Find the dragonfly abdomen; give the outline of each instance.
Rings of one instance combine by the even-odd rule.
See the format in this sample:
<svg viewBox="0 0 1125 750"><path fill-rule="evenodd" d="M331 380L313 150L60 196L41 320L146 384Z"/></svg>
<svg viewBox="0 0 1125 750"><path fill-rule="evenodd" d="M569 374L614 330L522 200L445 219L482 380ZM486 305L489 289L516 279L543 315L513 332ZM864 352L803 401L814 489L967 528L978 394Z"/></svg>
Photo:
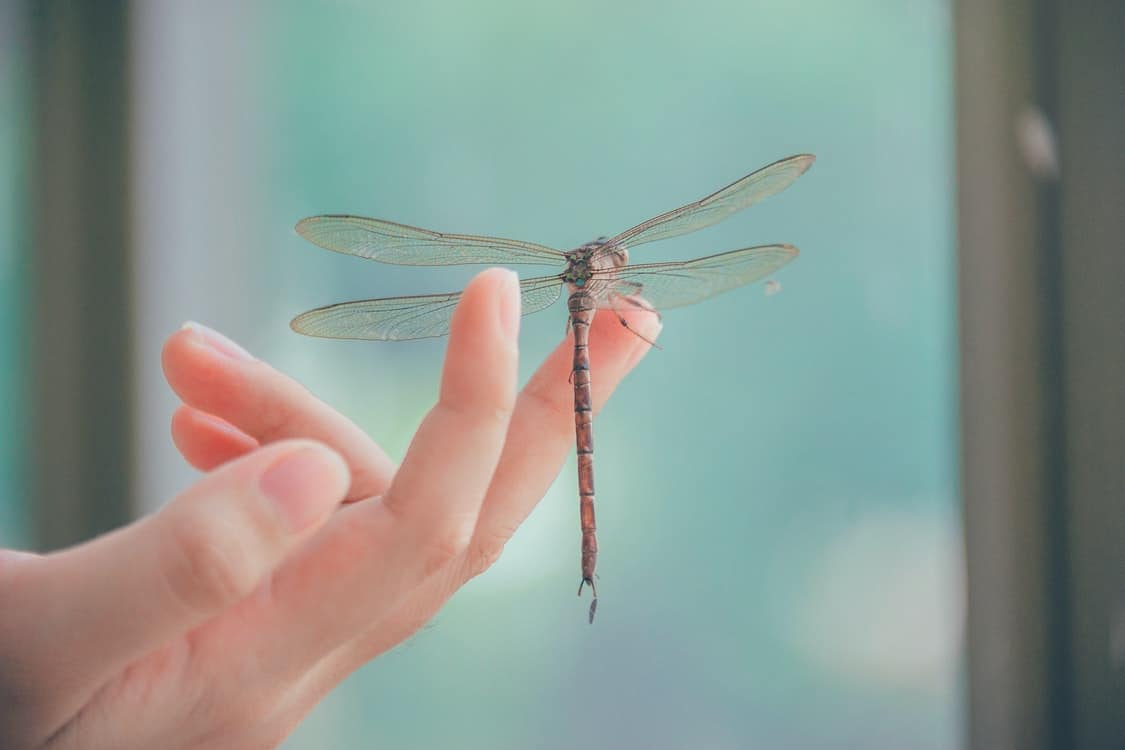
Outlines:
<svg viewBox="0 0 1125 750"><path fill-rule="evenodd" d="M597 557L597 546L594 495L592 409L589 346L589 328L594 316L595 302L587 293L579 291L571 295L568 301L570 321L574 334L574 351L572 377L574 396L575 426L581 532L581 579L578 591L580 595L584 586L589 585L593 594L589 617L591 624L596 610L597 595L594 580Z"/></svg>

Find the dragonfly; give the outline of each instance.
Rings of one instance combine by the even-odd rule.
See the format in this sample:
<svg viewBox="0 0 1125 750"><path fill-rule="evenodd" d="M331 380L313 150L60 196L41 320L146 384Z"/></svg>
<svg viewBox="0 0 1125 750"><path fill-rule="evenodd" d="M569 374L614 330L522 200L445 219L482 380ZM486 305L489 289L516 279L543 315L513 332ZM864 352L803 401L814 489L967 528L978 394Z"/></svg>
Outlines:
<svg viewBox="0 0 1125 750"><path fill-rule="evenodd" d="M640 245L704 229L786 188L814 163L814 155L800 154L774 162L701 199L651 218L613 237L602 237L565 252L540 244L502 238L438 232L384 220L351 215L322 215L302 219L295 227L299 235L324 249L385 263L415 266L439 266L465 264L525 264L554 266L557 272L520 281L522 315L543 311L558 300L564 287L568 290L567 332L573 331L573 362L570 380L573 385L581 542L581 576L578 595L589 585L592 597L588 617L592 625L598 602L595 575L598 550L594 506L593 444L589 330L597 310L612 312L631 331L622 310L637 308L652 313L692 304L767 277L798 256L798 249L788 244L759 245L685 261L629 264L629 251ZM290 328L301 334L323 338L393 341L446 336L460 292L358 300L332 304L304 312L293 319Z"/></svg>

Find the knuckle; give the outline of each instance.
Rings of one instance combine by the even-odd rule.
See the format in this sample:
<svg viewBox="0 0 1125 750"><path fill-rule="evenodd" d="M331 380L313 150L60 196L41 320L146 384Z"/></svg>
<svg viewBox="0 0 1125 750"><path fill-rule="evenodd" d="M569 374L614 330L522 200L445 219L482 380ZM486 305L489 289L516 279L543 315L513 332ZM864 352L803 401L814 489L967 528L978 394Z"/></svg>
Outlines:
<svg viewBox="0 0 1125 750"><path fill-rule="evenodd" d="M423 557L423 575L427 578L447 566L466 551L469 545L471 537L471 526L468 530L463 525L458 525L433 536L425 546Z"/></svg>
<svg viewBox="0 0 1125 750"><path fill-rule="evenodd" d="M256 576L239 537L232 528L222 523L195 518L195 523L174 525L171 543L163 573L167 586L173 597L189 610L207 612L242 599L252 591L256 583Z"/></svg>
<svg viewBox="0 0 1125 750"><path fill-rule="evenodd" d="M507 537L491 537L475 544L467 557L465 573L466 580L473 578L482 574L498 561L505 547Z"/></svg>
<svg viewBox="0 0 1125 750"><path fill-rule="evenodd" d="M482 410L481 418L491 424L502 426L508 423L513 412L514 403L509 401L491 404Z"/></svg>
<svg viewBox="0 0 1125 750"><path fill-rule="evenodd" d="M524 397L530 400L535 411L544 413L546 417L545 422L566 424L571 422L574 418L573 406L569 402L569 392L567 400L555 397L561 392L553 389L529 388L524 392Z"/></svg>
<svg viewBox="0 0 1125 750"><path fill-rule="evenodd" d="M491 427L499 427L507 424L510 419L513 409L513 404L492 399L469 400L449 399L442 403L443 408L448 412L471 422Z"/></svg>
<svg viewBox="0 0 1125 750"><path fill-rule="evenodd" d="M288 436L292 417L287 405L269 400L261 400L257 406L257 416L258 424L256 432L261 442L267 443L275 442Z"/></svg>

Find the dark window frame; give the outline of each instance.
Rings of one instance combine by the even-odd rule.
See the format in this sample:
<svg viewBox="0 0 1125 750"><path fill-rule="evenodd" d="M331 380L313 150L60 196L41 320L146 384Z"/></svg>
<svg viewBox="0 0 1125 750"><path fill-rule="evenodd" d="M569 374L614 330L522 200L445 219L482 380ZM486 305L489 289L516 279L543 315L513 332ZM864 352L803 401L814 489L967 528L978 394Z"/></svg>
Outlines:
<svg viewBox="0 0 1125 750"><path fill-rule="evenodd" d="M1125 643L1114 649L1125 637L1125 271L1125 43L1125 4L1110 1L1071 3L1060 0L962 0L956 4L956 77L963 500L968 577L969 746L980 750L1125 747ZM1018 130L1037 118L1053 134L1058 173L1039 161Z"/></svg>
<svg viewBox="0 0 1125 750"><path fill-rule="evenodd" d="M128 522L132 514L133 366L131 356L132 323L129 135L130 99L128 3L123 0L89 3L48 0L27 4L32 36L32 81L35 94L31 229L30 375L32 420L30 481L38 549L65 547Z"/></svg>

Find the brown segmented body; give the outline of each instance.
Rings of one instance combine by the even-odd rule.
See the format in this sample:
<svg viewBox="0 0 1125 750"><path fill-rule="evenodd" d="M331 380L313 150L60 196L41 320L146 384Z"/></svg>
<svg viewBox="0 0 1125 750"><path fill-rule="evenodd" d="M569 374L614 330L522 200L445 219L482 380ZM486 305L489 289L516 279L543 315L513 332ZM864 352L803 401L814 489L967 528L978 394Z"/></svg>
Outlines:
<svg viewBox="0 0 1125 750"><path fill-rule="evenodd" d="M581 535L581 569L582 577L578 590L580 596L584 585L590 585L593 595L589 615L591 624L596 610L597 594L594 578L598 552L595 515L595 489L593 463L592 403L589 346L589 331L596 309L590 296L584 292L578 292L571 295L568 301L570 324L574 334L574 348L572 378L574 397L575 429Z"/></svg>

